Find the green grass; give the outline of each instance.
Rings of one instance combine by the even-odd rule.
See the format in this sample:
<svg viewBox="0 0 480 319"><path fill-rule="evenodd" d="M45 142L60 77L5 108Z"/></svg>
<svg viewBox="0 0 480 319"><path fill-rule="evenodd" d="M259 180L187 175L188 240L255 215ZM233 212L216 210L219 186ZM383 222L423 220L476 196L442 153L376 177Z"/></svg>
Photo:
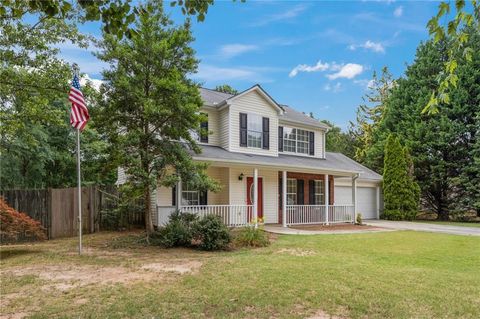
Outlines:
<svg viewBox="0 0 480 319"><path fill-rule="evenodd" d="M416 220L415 222L427 223L452 226L472 227L480 228L480 223L468 222L464 222L444 221L438 221Z"/></svg>
<svg viewBox="0 0 480 319"><path fill-rule="evenodd" d="M249 250L245 249L231 252L207 253L184 249L164 250L153 247L146 247L134 240L123 240L124 236L116 234L99 234L87 236L85 246L96 253L79 257L74 254L75 241L71 239L47 242L28 246L2 247L1 281L7 290L1 293L17 296L2 308L2 315L21 311L35 318L65 317L102 318L150 317L163 318L305 318L319 311L348 318L480 318L480 238L419 232L386 232L366 234L302 236L281 236L269 247ZM13 277L5 272L23 267L38 267L47 265L59 267L124 267L136 272L144 263L173 261L183 262L201 261L203 265L197 273L182 275L166 273L159 280L139 281L106 285L93 284L65 291L44 288L48 281L34 273ZM110 244L112 236L116 236L115 245Z"/></svg>

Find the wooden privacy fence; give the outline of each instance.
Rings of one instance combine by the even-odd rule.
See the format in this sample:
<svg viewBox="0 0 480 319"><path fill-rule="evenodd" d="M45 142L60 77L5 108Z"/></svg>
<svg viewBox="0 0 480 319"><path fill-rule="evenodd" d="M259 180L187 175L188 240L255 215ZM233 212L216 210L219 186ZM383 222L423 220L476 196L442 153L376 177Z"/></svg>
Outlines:
<svg viewBox="0 0 480 319"><path fill-rule="evenodd" d="M42 226L47 230L48 239L76 236L78 233L78 193L76 188L64 188L62 189L20 190L0 190L0 196L4 197L7 203L16 210L25 213L34 219L41 222ZM102 209L114 209L118 201L111 198L117 198L116 188L112 187L102 191L97 186L82 187L82 224L84 233L92 233L99 230ZM135 216L135 222L142 222L144 221Z"/></svg>

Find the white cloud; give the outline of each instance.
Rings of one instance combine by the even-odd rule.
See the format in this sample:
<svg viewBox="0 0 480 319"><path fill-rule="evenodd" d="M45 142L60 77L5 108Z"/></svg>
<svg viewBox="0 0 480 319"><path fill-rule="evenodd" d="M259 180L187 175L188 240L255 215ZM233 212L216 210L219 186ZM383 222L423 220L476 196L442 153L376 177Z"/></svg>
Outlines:
<svg viewBox="0 0 480 319"><path fill-rule="evenodd" d="M367 50L370 50L374 52L381 53L385 53L385 48L382 44L378 42L374 42L370 40L367 40L365 43L357 45L351 44L349 47L350 50L355 50L358 48L363 48Z"/></svg>
<svg viewBox="0 0 480 319"><path fill-rule="evenodd" d="M310 72L325 71L329 69L330 67L331 66L327 63L323 63L319 60L316 65L312 66L311 66L304 64L297 65L294 69L293 68L289 74L289 77L294 77L300 72Z"/></svg>
<svg viewBox="0 0 480 319"><path fill-rule="evenodd" d="M344 65L343 65L338 72L331 74L327 75L327 76L330 80L334 80L340 78L352 79L363 72L365 68L361 65L353 63L348 63Z"/></svg>
<svg viewBox="0 0 480 319"><path fill-rule="evenodd" d="M83 74L80 80L80 84L83 86L87 84L88 82L95 90L99 91L100 89L101 83L102 85L104 81L99 79L89 78L91 77L87 74Z"/></svg>
<svg viewBox="0 0 480 319"><path fill-rule="evenodd" d="M223 45L220 49L220 53L222 57L227 58L231 58L242 54L248 52L254 51L259 49L260 48L256 45L244 44L225 44L227 45Z"/></svg>
<svg viewBox="0 0 480 319"><path fill-rule="evenodd" d="M294 18L301 14L307 7L308 6L302 4L294 7L284 12L279 13L271 15L264 17L260 18L262 19L251 24L251 26L263 26L277 21L293 19Z"/></svg>
<svg viewBox="0 0 480 319"><path fill-rule="evenodd" d="M289 74L289 77L295 77L300 72L315 72L332 71L336 73L326 75L330 80L334 80L338 78L344 78L351 79L362 73L365 69L363 65L353 63L339 64L335 62L327 63L323 63L319 60L316 65L311 66L304 64L297 65L295 68L293 68Z"/></svg>
<svg viewBox="0 0 480 319"><path fill-rule="evenodd" d="M372 78L371 80L365 79L358 79L353 81L354 83L359 85L363 87L365 88L363 89L371 89L375 88L375 82Z"/></svg>
<svg viewBox="0 0 480 319"><path fill-rule="evenodd" d="M342 86L340 82L335 83L337 84L332 85L329 83L328 83L324 86L324 90L327 91L332 91L333 93L337 93L343 91Z"/></svg>
<svg viewBox="0 0 480 319"><path fill-rule="evenodd" d="M403 6L400 6L396 8L393 13L395 17L401 17L403 14Z"/></svg>

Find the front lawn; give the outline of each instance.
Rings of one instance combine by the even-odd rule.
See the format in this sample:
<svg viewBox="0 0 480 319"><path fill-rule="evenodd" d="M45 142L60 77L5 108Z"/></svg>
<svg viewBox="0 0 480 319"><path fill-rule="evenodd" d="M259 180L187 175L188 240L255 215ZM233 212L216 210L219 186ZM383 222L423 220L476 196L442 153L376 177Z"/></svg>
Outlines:
<svg viewBox="0 0 480 319"><path fill-rule="evenodd" d="M280 236L270 247L251 250L215 253L181 249L165 250L154 247L143 247L141 242L135 242L139 236L114 233L103 233L85 236L85 255L79 258L75 253L75 240L69 239L52 241L31 245L3 246L1 250L2 315L17 313L36 318L65 317L156 318L303 318L311 316L324 317L329 314L345 318L480 318L480 238L407 231L348 235Z"/></svg>
<svg viewBox="0 0 480 319"><path fill-rule="evenodd" d="M480 228L480 223L468 222L464 222L444 221L438 221L416 220L415 222L427 223L443 225L452 226L472 227L475 227Z"/></svg>

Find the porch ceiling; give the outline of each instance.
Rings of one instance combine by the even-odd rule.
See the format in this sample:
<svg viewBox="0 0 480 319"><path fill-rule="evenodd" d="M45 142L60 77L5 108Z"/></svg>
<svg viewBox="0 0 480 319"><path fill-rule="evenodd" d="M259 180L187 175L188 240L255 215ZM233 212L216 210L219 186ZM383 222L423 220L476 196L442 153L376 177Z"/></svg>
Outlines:
<svg viewBox="0 0 480 319"><path fill-rule="evenodd" d="M282 170L297 171L313 173L323 173L340 176L350 176L358 174L361 179L366 179L374 181L379 181L383 178L378 174L340 153L335 153L327 152L326 159L281 154L277 157L242 153L230 152L220 147L207 145L201 145L202 153L193 155L194 160L209 162L215 165L236 166L250 166L260 168L266 168Z"/></svg>

